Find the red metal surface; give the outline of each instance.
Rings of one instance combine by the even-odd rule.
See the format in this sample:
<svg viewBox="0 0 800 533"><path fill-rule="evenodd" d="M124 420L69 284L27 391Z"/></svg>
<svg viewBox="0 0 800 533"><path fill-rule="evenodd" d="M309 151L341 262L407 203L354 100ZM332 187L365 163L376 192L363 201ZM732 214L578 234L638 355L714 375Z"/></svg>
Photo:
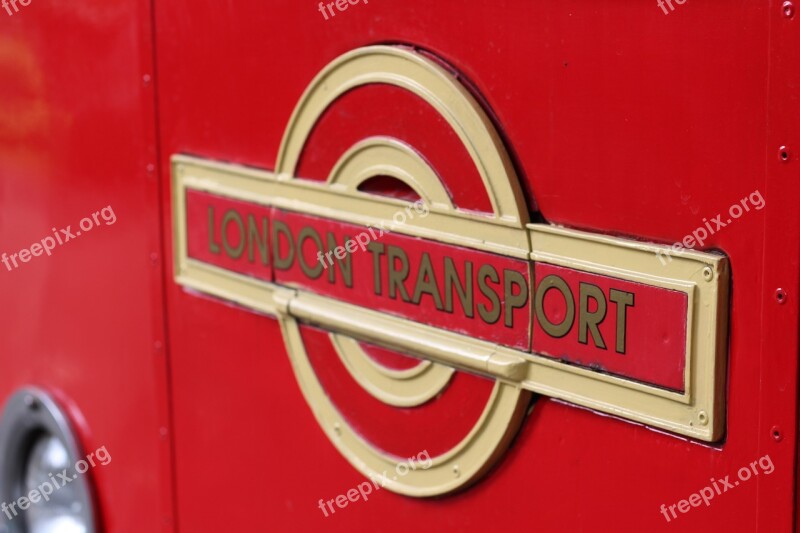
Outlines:
<svg viewBox="0 0 800 533"><path fill-rule="evenodd" d="M308 140L297 170L297 175L304 178L319 180L326 178L341 155L353 144L368 137L377 135L388 136L401 140L419 152L439 175L446 177L449 191L456 206L474 211L491 212L491 205L482 185L481 178L464 145L442 116L431 106L415 95L394 86L376 84L359 88L346 93L325 111L319 119Z"/></svg>
<svg viewBox="0 0 800 533"><path fill-rule="evenodd" d="M0 249L10 254L52 235L52 228L70 228L77 237L11 271L0 269L0 396L3 400L21 385L34 384L52 393L67 408L87 454L104 445L113 460L106 466L89 470L96 487L100 517L107 532L170 531L173 513L162 278L159 184L155 171L157 153L154 104L151 13L146 3L89 1L78 3L38 0L11 16L0 10ZM109 205L117 221L77 235L79 221Z"/></svg>
<svg viewBox="0 0 800 533"><path fill-rule="evenodd" d="M769 87L785 85L788 67L770 69L783 47L770 46L770 25L785 24L776 2L686 3L667 15L653 3L541 2L510 1L468 5L453 2L356 5L327 22L311 6L289 1L272 3L238 2L235 9L197 9L185 1L156 6L164 172L168 169L167 153L189 153L271 169L292 109L310 80L333 58L356 47L377 42L413 43L450 62L484 96L515 155L529 201L548 222L673 243L757 189L764 192L777 138L768 132ZM187 530L221 527L246 528L248 518L197 511L213 508L220 480L234 486L241 508L265 508L278 525L344 531L367 526L382 530L469 530L526 525L545 531L717 529L787 531L793 522L795 460L796 346L777 334L763 336L759 325L772 319L774 285L795 285L796 263L784 264L787 246L795 247L796 226L775 230L778 241L764 248L765 212L795 209L778 187L776 196L765 195L767 209L749 214L709 238L704 249L721 249L730 257L733 274L726 441L709 447L543 398L538 401L511 450L488 478L462 494L434 501L408 499L384 492L328 518L314 508L317 501L356 485L360 479L323 436L296 387L273 321L183 292L173 285L169 290L176 413L178 511ZM768 453L776 468L668 523L658 511ZM208 457L226 455L229 466L214 483L197 475ZM763 289L764 262L789 270ZM797 308L791 299L782 307L789 329L796 327ZM779 424L785 438L776 443L765 429ZM264 489L264 477L281 480L279 489ZM256 457L262 458L261 477L249 471ZM255 424L238 424L229 418L231 411ZM780 349L782 368L766 363ZM258 441L258 456L239 451ZM781 92L783 106L798 105ZM784 31L799 32L796 20ZM343 121L339 130L360 127Z"/></svg>
<svg viewBox="0 0 800 533"><path fill-rule="evenodd" d="M352 377L334 351L327 332L304 325L302 333L307 352L317 375L327 394L343 416L358 432L360 436L381 450L400 459L413 456L425 450L432 458L450 451L462 441L478 421L491 395L493 384L492 380L457 371L446 388L433 400L415 408L394 408L378 400L365 391Z"/></svg>
<svg viewBox="0 0 800 533"><path fill-rule="evenodd" d="M555 337L547 333L538 319L534 317L533 334L533 351L582 366L679 391L684 391L684 371L686 364L687 298L685 293L544 264L537 264L534 269L537 288L550 275L564 281L570 292L566 295L555 289L545 292L542 309L545 318L552 323L560 325L569 319L567 315L568 305L572 306L572 320L569 324L569 329L562 337ZM591 325L596 321L586 316L583 329L580 315L599 313L601 305L605 312L594 333ZM599 292L593 296L586 292L585 306L581 304L582 283L598 287ZM612 299L611 290L619 291L626 296ZM582 328L586 340L581 341L580 333ZM618 336L619 328L625 332Z"/></svg>
<svg viewBox="0 0 800 533"><path fill-rule="evenodd" d="M798 195L800 17L787 17L780 1L687 2L666 13L654 3L508 0L489 3L381 1L358 4L326 21L312 2L239 0L235 4L201 5L184 0L148 3L36 0L11 17L0 11L0 240L6 253L16 251L110 204L119 220L9 272L0 266L0 395L30 382L50 390L68 406L87 450L105 445L114 461L93 474L106 531L169 531L177 515L179 531L330 530L419 531L509 529L552 531L791 531L796 522L798 262L800 251ZM724 250L732 265L726 437L710 446L540 397L510 450L486 479L458 495L417 501L384 491L325 518L316 502L340 494L364 481L325 438L298 388L275 320L180 289L172 280L171 252L160 258L162 234L170 244L169 155L184 153L272 169L288 117L308 83L330 60L351 49L373 43L411 43L450 63L485 101L513 153L532 212L547 222L668 243L676 242L757 189L764 195L766 209L749 213L708 238L703 248ZM660 511L768 454L775 468L668 522ZM341 112L318 130L318 162L307 153L308 177L323 175L330 163L325 146L364 134L363 121ZM418 109L417 119L398 120L390 133L428 144L441 172L450 172L446 138L424 137L419 128L435 128ZM485 205L484 193L460 174L444 176L462 205ZM343 109L382 109L381 121L397 115L375 95ZM166 278L167 339L163 323L162 276ZM174 479L169 453L174 433Z"/></svg>

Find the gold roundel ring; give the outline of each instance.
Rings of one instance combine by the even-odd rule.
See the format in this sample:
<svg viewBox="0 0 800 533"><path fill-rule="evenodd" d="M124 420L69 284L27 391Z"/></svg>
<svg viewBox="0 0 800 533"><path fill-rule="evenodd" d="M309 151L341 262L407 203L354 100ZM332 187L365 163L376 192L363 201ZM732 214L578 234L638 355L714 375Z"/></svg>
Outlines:
<svg viewBox="0 0 800 533"><path fill-rule="evenodd" d="M326 216L345 218L365 224L380 216L380 212L356 213L347 199L368 194L359 190L359 186L375 176L389 176L412 188L436 219L416 218L397 232L525 258L528 246L525 227L529 214L510 159L495 128L478 102L452 73L427 56L407 47L372 46L354 50L334 60L313 80L298 103L284 135L276 167L279 180L301 180L295 173L310 135L323 113L339 98L353 89L372 84L387 84L410 92L434 108L458 137L478 171L494 212L487 215L458 210L436 171L413 148L402 141L382 135L363 138L342 153L322 186L339 193L327 208ZM494 380L487 402L474 425L452 449L431 458L430 467L408 469L406 475L384 478L385 488L405 495L423 497L446 494L474 482L498 460L521 425L531 394L514 384ZM320 426L340 452L358 470L372 480L394 470L404 458L385 452L365 438L332 401L311 362L300 322L292 312L279 313L285 343L298 383ZM359 386L382 403L397 409L415 409L445 393L457 369L428 360L424 352L407 354L423 361L410 369L391 369L365 354L362 340L380 344L380 334L371 339L357 339L338 331L327 332L339 360ZM463 221L480 219L486 230L481 236L463 235ZM384 202L384 218L408 202Z"/></svg>

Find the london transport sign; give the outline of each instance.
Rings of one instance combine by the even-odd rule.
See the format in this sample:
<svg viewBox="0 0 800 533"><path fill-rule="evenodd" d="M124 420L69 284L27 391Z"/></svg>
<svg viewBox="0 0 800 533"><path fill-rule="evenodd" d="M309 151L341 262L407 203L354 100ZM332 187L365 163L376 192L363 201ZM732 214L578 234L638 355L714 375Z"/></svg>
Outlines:
<svg viewBox="0 0 800 533"><path fill-rule="evenodd" d="M390 482L386 487L407 495L426 496L449 492L477 479L501 455L523 418L533 392L710 443L724 434L724 387L727 325L728 263L724 256L687 250L665 265L654 257L668 247L532 222L506 149L480 105L449 70L411 49L379 46L355 50L330 63L306 90L287 128L274 172L180 155L173 156L173 215L176 281L182 285L278 318L298 382L320 425L344 456L365 475L377 475L401 455L387 451L335 396L321 369L333 363L316 354L329 350L369 397L393 410L418 409L444 394L459 372L489 377L494 384L479 418L454 444L438 455L432 468ZM366 137L342 154L324 182L305 179L295 173L309 136L321 115L349 90L371 84L390 84L414 94L438 111L465 146L479 172L494 212L487 215L459 209L451 198L444 180L411 146L390 137ZM416 203L363 192L358 187L374 176L389 176L410 187L420 199ZM379 349L423 361L402 371L380 362Z"/></svg>

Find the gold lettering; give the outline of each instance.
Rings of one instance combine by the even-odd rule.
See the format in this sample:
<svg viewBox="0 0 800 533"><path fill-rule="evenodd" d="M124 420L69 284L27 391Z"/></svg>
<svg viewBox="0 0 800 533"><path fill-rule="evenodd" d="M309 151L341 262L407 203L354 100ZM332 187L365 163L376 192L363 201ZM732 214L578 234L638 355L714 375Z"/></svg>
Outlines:
<svg viewBox="0 0 800 533"><path fill-rule="evenodd" d="M431 261L430 256L427 252L423 252L416 283L415 290L412 302L417 305L420 303L423 293L431 295L434 299L436 308L441 311L443 309L441 297L439 293L438 284L435 277L435 273Z"/></svg>
<svg viewBox="0 0 800 533"><path fill-rule="evenodd" d="M569 287L565 281L557 275L548 275L541 281L536 289L535 300L535 308L537 320L546 333L552 337L559 338L566 336L569 332L574 322L575 306L572 293ZM553 324L548 318L544 310L544 300L547 292L553 289L559 291L565 299L566 303L566 311L564 319L560 324Z"/></svg>
<svg viewBox="0 0 800 533"><path fill-rule="evenodd" d="M286 270L290 268L294 262L295 250L295 245L293 236L288 226L283 222L279 220L273 220L271 237L273 250L273 267L278 270ZM284 236L288 243L288 248L286 257L281 257L280 252L281 248L280 243L280 235Z"/></svg>
<svg viewBox="0 0 800 533"><path fill-rule="evenodd" d="M487 278L495 283L499 283L499 276L495 268L489 264L485 264L480 267L478 274L478 284L481 291L492 303L491 311L486 305L482 303L478 305L478 312L482 319L488 324L493 324L497 322L501 313L500 299L495 290L490 287L486 282Z"/></svg>
<svg viewBox="0 0 800 533"><path fill-rule="evenodd" d="M222 252L221 251L218 244L215 240L215 224L214 207L210 205L208 207L208 220L209 242L209 249L211 253L218 255Z"/></svg>
<svg viewBox="0 0 800 533"><path fill-rule="evenodd" d="M387 245L388 261L388 275L389 297L397 300L397 293L399 289L402 300L406 302L411 302L406 289L403 283L407 278L409 274L409 264L407 255L401 248L391 245ZM398 271L397 267L396 260L399 259L402 265Z"/></svg>
<svg viewBox="0 0 800 533"><path fill-rule="evenodd" d="M453 287L455 287L458 294L460 304L467 318L474 318L473 281L473 263L470 261L465 261L465 277L463 285L462 284L453 260L449 257L444 257L445 289L445 300L444 311L452 313L454 308L453 301Z"/></svg>
<svg viewBox="0 0 800 533"><path fill-rule="evenodd" d="M347 288L353 288L352 256L343 252L341 258L338 253L338 249L345 250L339 246L338 247L334 234L328 231L327 238L328 252L334 251L335 261L335 265L332 264L328 271L328 281L335 284L335 274L336 266L340 270L344 281ZM349 239L345 235L345 240Z"/></svg>
<svg viewBox="0 0 800 533"><path fill-rule="evenodd" d="M297 251L300 267L304 274L311 279L317 279L322 275L324 267L322 263L317 261L313 267L307 263L303 249L304 242L309 239L313 240L316 245L317 252L322 252L323 244L319 234L311 227L307 226L302 228L298 235Z"/></svg>
<svg viewBox="0 0 800 533"><path fill-rule="evenodd" d="M590 330L594 344L601 349L607 349L599 330L598 325L603 322L606 316L607 305L604 293L600 288L592 284L581 282L579 285L579 293L580 303L579 318L578 341L583 344L588 344L587 334L587 330ZM596 312L589 312L589 298L595 300L598 306Z"/></svg>
<svg viewBox="0 0 800 533"><path fill-rule="evenodd" d="M504 312L505 316L504 323L507 328L513 328L514 309L521 308L527 304L529 296L529 289L528 284L524 275L517 271L509 269L504 269L504 286L505 308ZM515 286L519 288L519 292L515 294L514 289Z"/></svg>
<svg viewBox="0 0 800 533"><path fill-rule="evenodd" d="M262 232L259 234L257 223L253 214L248 214L248 259L252 264L254 261L254 240L259 249L263 266L269 265L268 242L268 221L267 217L262 217Z"/></svg>
<svg viewBox="0 0 800 533"><path fill-rule="evenodd" d="M627 306L634 307L634 294L629 292L611 289L609 299L616 304L617 308L616 327L616 344L615 349L617 353L626 354L626 328Z"/></svg>
<svg viewBox="0 0 800 533"><path fill-rule="evenodd" d="M373 241L367 245L367 249L373 254L373 269L374 291L375 295L382 295L382 286L381 267L380 258L384 253L384 244Z"/></svg>
<svg viewBox="0 0 800 533"><path fill-rule="evenodd" d="M239 259L243 252L246 244L245 237L244 224L240 214L235 209L229 209L223 217L221 228L223 246L228 256L234 259ZM239 243L236 248L232 247L228 241L228 226L230 222L235 222L239 229Z"/></svg>

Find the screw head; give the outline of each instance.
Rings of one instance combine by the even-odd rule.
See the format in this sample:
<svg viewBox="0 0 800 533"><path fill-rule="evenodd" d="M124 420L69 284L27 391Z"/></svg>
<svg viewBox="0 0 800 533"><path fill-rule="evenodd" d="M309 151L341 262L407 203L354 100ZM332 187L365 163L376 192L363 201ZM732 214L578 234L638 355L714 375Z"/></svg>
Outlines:
<svg viewBox="0 0 800 533"><path fill-rule="evenodd" d="M782 3L782 10L784 17L789 18L793 18L795 10L794 3L788 0Z"/></svg>
<svg viewBox="0 0 800 533"><path fill-rule="evenodd" d="M703 270L703 276L706 281L712 281L714 277L714 273L712 269L713 268L706 266Z"/></svg>
<svg viewBox="0 0 800 533"><path fill-rule="evenodd" d="M778 304L783 304L785 303L788 296L787 295L783 288L778 288L775 292L775 298Z"/></svg>
<svg viewBox="0 0 800 533"><path fill-rule="evenodd" d="M791 154L787 146L781 146L779 149L779 157L782 162L788 162L790 159Z"/></svg>
<svg viewBox="0 0 800 533"><path fill-rule="evenodd" d="M36 410L39 408L39 404L36 398L32 395L26 395L23 400L25 404L28 408L32 410Z"/></svg>

